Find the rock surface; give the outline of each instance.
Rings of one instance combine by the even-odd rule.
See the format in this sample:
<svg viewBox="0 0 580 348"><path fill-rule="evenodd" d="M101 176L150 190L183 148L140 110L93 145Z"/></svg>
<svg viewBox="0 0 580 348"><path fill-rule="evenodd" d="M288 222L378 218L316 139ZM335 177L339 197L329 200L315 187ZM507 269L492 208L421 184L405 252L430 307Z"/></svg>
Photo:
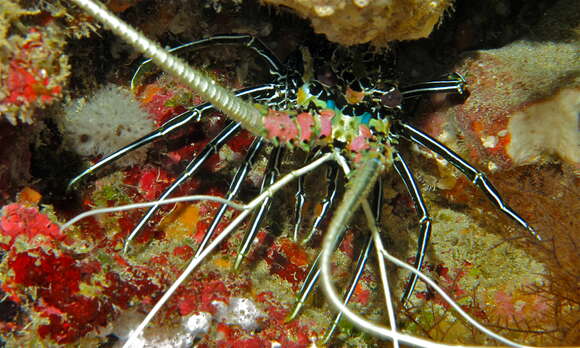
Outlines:
<svg viewBox="0 0 580 348"><path fill-rule="evenodd" d="M454 70L463 74L467 79L470 95L465 102L450 108L443 108L426 118L425 129L441 140L448 141L452 139L459 140L472 159L491 170L503 170L534 163L545 163L557 158L577 167L580 160L578 148L580 141L577 125L580 108L580 72L578 22L575 18L566 18L565 13L578 13L577 5L570 1L563 1L553 8L533 31L542 33L543 37L531 36L498 49L476 51L465 54L464 60ZM554 35L549 41L542 38L550 33ZM555 18L562 18L558 25L554 26Z"/></svg>
<svg viewBox="0 0 580 348"><path fill-rule="evenodd" d="M393 1L375 0L266 0L265 3L292 8L300 15L309 19L316 32L325 34L329 40L345 45L350 45L371 42L376 45L383 46L393 40L409 40L427 37L453 1L446 0L423 1L419 0L397 0Z"/></svg>

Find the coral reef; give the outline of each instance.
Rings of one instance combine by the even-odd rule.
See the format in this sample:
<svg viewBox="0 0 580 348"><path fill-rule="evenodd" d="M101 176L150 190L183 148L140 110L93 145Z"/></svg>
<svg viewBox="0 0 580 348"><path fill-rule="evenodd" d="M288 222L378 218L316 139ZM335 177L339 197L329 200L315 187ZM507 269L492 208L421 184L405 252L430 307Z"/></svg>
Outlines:
<svg viewBox="0 0 580 348"><path fill-rule="evenodd" d="M432 199L436 211L450 202L461 209L453 212L455 223L468 220L469 215L479 217L479 226L465 229L465 234L445 243L434 242L457 229L446 224L434 226L432 257L441 261L432 265L431 275L442 277L441 267L446 267L453 278L465 272L479 278L478 283L462 289L464 298L460 303L505 335L537 345L560 343L577 344L580 339L573 328L577 320L578 300L577 277L573 275L577 266L575 246L579 244L577 213L580 208L577 198L580 194L578 182L578 115L580 111L578 48L578 3L566 0L557 2L534 27L529 36L500 48L466 53L455 69L465 75L469 85L470 96L464 102L435 96L422 105L423 115L417 120L422 128L454 149L479 168L485 168L503 196L545 238L543 243L528 243L488 205L457 172L451 171L445 161L438 160L436 166L421 173L421 181L430 185L439 198ZM515 257L514 249L502 255L513 269L509 273L521 276L539 262L542 266L533 273L538 275L535 281L525 280L492 285L482 278L479 267L488 263L499 267L500 261L491 261L492 255L508 242L527 254ZM435 336L442 334L453 336L450 324L455 320L446 320L444 306L439 305L427 315L440 325L418 325L415 312L410 315L412 327ZM474 256L462 257L465 247L450 249L444 245L471 242L474 248L489 251L485 261L473 262ZM478 232L481 227L495 235L482 235ZM426 295L423 300L438 301ZM510 278L505 274L500 277L504 280ZM488 247L482 245L489 238Z"/></svg>
<svg viewBox="0 0 580 348"><path fill-rule="evenodd" d="M210 221L217 207L212 202L177 207L161 221L162 233L151 230L139 240L148 244L134 259L119 255L120 243L140 217L138 213L130 212L86 222L64 235L48 216L54 219L54 213L46 206L41 213L37 205L41 195L29 190L20 195L21 201L4 207L0 221L1 245L6 252L0 265L2 292L6 295L1 308L18 308L3 315L1 330L6 344L13 346L41 341L48 345L72 343L90 345L107 341L107 336L123 341L137 322L161 294L160 289L166 287L189 259ZM162 319L147 331L141 342L146 347L162 344L185 347L195 341L202 347L244 345L264 346L276 342L286 347L306 347L311 340L322 335L321 329L328 325L328 316L311 309L297 320L286 322L296 290L304 279L312 250L307 253L301 246L286 239L273 240L272 234L265 229L259 235L261 247L249 256L256 264L239 272L231 270L241 236L237 236L212 257L196 275L183 286L161 314ZM127 200L138 201L148 200L149 191L142 191L138 172L132 169L125 178L119 173L99 181L95 192L84 202L88 205L117 205ZM343 268L342 273L348 276L348 270Z"/></svg>
<svg viewBox="0 0 580 348"><path fill-rule="evenodd" d="M575 1L564 1L537 28L534 36L495 50L482 50L456 65L470 83L471 96L462 105L436 96L427 102L439 109L416 120L426 129L479 167L495 170L489 176L507 201L540 232L545 241L536 243L488 204L484 196L445 164L435 165L421 154L409 153L410 163L422 183L434 226L424 271L439 282L470 314L500 333L523 343L545 345L578 345L578 236L579 187L576 175L577 153L573 152L578 85L573 49L579 39L564 24L578 23ZM123 240L141 217L142 211L115 213L88 219L61 233L57 225L81 211L155 199L183 167L224 126L224 118L213 112L181 133L170 136L149 152L146 164L108 171L80 188L78 202L54 191L46 181L55 180L64 188L68 177L78 173L61 144L63 136L46 121L27 127L0 127L0 198L3 203L0 218L0 347L44 345L113 346L123 342L191 258L218 207L215 203L203 202L163 208L143 231L130 255L121 254ZM274 201L273 209L240 271L232 271L243 229L227 240L177 292L141 339L144 346L263 346L306 347L318 343L334 314L316 292L296 321L286 321L310 262L319 250L320 234L316 232L310 244L304 246L289 239L295 186L287 187ZM118 0L107 4L148 34L170 44L226 31L259 33L282 56L311 33L298 20L283 30L284 19L260 15L236 1L179 2ZM59 95L49 88L41 88L34 101L11 104L10 120L28 121L42 117L59 124L64 112L47 112L41 107L65 94L88 96L109 83L128 84L133 53L102 31L101 38L56 45L54 51L76 62L71 85L64 85L68 65L47 79L58 78ZM452 343L493 344L453 314L446 303L429 288L420 284L408 310L398 313L404 332ZM5 80L13 57L26 49L25 41L43 39L27 64L38 66L50 27L66 23L67 36L86 35L93 22L85 17L61 14L61 2L42 2L42 12L2 20L13 28L18 21L40 27L38 19L47 18L47 26L31 31L8 30L2 40L20 45L0 47L0 74ZM416 247L417 216L400 180L391 174L385 176L383 234L389 250L412 263ZM132 124L157 124L201 101L195 94L164 75L145 81L129 99L137 99L142 110L134 109ZM239 134L176 194L195 193L222 196L252 138L248 133ZM380 23L372 20L383 2L375 1L338 2L292 2L313 13L315 4L336 6L334 15L312 20L320 24L352 21L345 40L373 40L379 45L390 39L375 31ZM192 60L207 67L214 79L241 88L254 78L254 57L230 48ZM385 321L375 269L371 266L352 298L352 308L373 320ZM348 281L362 236L356 223L352 223L334 259L338 286ZM377 346L377 341L342 321L334 343L344 346ZM395 26L410 25L424 35L437 21L447 2L443 2L419 23L405 17L407 13L393 12ZM318 174L307 177L308 199L305 220L312 219L326 190ZM445 52L474 45L465 32L442 28L454 41L450 44L433 43ZM240 199L255 197L266 160L257 161ZM392 270L392 289L399 295L409 274ZM302 164L305 156L297 148L283 164L284 171ZM421 69L428 65L415 62L404 78L427 78ZM45 176L38 176L31 167L53 168ZM432 54L446 57L441 65L457 63L449 54ZM237 215L229 211L217 232ZM401 46L402 57L418 52ZM310 118L297 120L308 129ZM494 33L472 27L483 36ZM50 151L62 161L45 156ZM506 2L493 0L498 9ZM226 68L214 69L225 60Z"/></svg>

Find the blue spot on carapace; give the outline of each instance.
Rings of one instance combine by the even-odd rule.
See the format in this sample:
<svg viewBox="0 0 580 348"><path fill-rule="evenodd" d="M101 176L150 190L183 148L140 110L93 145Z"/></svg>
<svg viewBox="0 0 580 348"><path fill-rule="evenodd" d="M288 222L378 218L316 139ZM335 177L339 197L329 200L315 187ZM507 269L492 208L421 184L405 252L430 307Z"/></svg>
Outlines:
<svg viewBox="0 0 580 348"><path fill-rule="evenodd" d="M336 110L336 105L335 101L331 100L327 100L326 102L326 106L327 108L332 110Z"/></svg>
<svg viewBox="0 0 580 348"><path fill-rule="evenodd" d="M365 112L360 116L361 118L361 123L367 125L368 125L372 116L369 112Z"/></svg>

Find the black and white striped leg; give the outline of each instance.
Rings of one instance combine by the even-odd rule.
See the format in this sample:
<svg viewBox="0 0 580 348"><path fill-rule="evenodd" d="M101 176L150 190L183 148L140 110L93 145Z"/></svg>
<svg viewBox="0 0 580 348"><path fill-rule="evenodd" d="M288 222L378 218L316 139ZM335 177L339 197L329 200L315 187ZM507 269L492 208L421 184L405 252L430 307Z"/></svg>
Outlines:
<svg viewBox="0 0 580 348"><path fill-rule="evenodd" d="M321 253L319 252L316 257L314 261L310 264L308 272L306 277L298 293L296 302L292 311L287 320L290 321L297 317L301 310L304 306L309 296L312 292L315 286L320 274L319 262L320 262ZM344 233L341 233L339 237L340 239L337 243L338 246L341 243Z"/></svg>
<svg viewBox="0 0 580 348"><path fill-rule="evenodd" d="M397 150L393 154L393 163L396 171L403 181L414 204L419 220L419 227L418 246L414 266L417 270L421 270L424 260L431 233L432 222L422 196L421 192L411 171L401 154ZM414 290L418 277L413 273L405 288L401 301L403 305L408 301Z"/></svg>
<svg viewBox="0 0 580 348"><path fill-rule="evenodd" d="M307 174L298 178L297 183L297 189L295 195L294 220L293 224L294 228L292 238L294 242L298 242L298 236L300 231L303 218L303 208L306 201L305 182ZM320 153L319 149L314 149L308 153L304 163L305 164L311 163L313 159L319 155Z"/></svg>
<svg viewBox="0 0 580 348"><path fill-rule="evenodd" d="M259 39L249 34L229 34L227 35L218 35L188 43L169 49L170 53L181 55L196 50L207 48L212 46L237 45L249 48L255 52L268 63L271 75L280 76L286 74L286 68L272 51ZM131 83L131 89L135 88L140 82L144 75L154 69L155 66L151 59L147 59L140 64L133 77Z"/></svg>
<svg viewBox="0 0 580 348"><path fill-rule="evenodd" d="M267 214L271 205L272 197L268 197L263 202L254 216L251 222L250 227L244 236L243 240L235 260L234 269L238 269L249 250L254 239L260 228L264 218ZM262 183L260 192L262 192L277 181L276 180L280 173L280 167L285 148L284 146L280 146L273 149L270 155L267 167Z"/></svg>
<svg viewBox="0 0 580 348"><path fill-rule="evenodd" d="M68 183L68 190L85 177L100 168L115 161L128 153L152 142L193 121L199 120L203 113L214 108L212 104L208 103L204 103L189 110L170 119L158 128L133 142L108 155L78 175ZM236 90L235 95L241 97L251 95L256 96L262 93L266 93L275 90L278 86L271 84L266 84L257 86Z"/></svg>
<svg viewBox="0 0 580 348"><path fill-rule="evenodd" d="M158 199L159 200L165 199L176 189L189 178L197 172L208 158L219 151L219 149L241 129L241 125L236 122L231 122L215 137L208 143L197 157L191 161L180 175L163 193ZM157 203L149 209L126 239L124 243L123 252L127 252L131 241L135 238L159 207Z"/></svg>
<svg viewBox="0 0 580 348"><path fill-rule="evenodd" d="M228 189L226 196L226 200L232 200L236 195L238 193L242 183L247 176L252 167L256 161L258 155L262 149L265 142L262 137L256 137L250 147L242 164L238 169ZM214 233L216 229L227 209L227 204L222 204L214 217L199 246L194 257L196 257L202 252Z"/></svg>
<svg viewBox="0 0 580 348"><path fill-rule="evenodd" d="M296 318L301 311L305 304L308 297L312 292L320 274L320 270L319 265L321 253L319 253L315 259L311 264L308 271L307 275L298 293L296 302L292 311L286 320L290 321Z"/></svg>
<svg viewBox="0 0 580 348"><path fill-rule="evenodd" d="M403 98L408 99L421 96L428 94L445 93L464 94L466 85L465 79L458 73L451 73L445 80L429 81L407 86L400 87L400 91Z"/></svg>
<svg viewBox="0 0 580 348"><path fill-rule="evenodd" d="M396 125L394 131L413 142L417 143L438 154L458 169L476 186L486 195L491 202L505 214L523 227L536 239L541 240L541 236L522 218L511 208L504 202L500 195L483 172L476 169L454 152L433 138L410 125L401 122Z"/></svg>
<svg viewBox="0 0 580 348"><path fill-rule="evenodd" d="M318 253L317 257L311 264L303 285L298 293L295 305L291 313L288 318L288 320L294 319L300 312L314 288L320 274L319 264L321 253ZM368 258L368 253L372 248L372 238L369 238L357 260L355 273L349 289L345 298L345 304L349 301L353 291L360 278L365 263ZM382 181L378 180L374 188L373 195L373 208L377 224L380 219L383 202L383 190ZM341 244L344 233L342 233L338 242L337 245ZM335 320L337 325L340 320L340 316ZM336 328L330 328L329 331L334 331ZM330 338L329 333L326 338Z"/></svg>
<svg viewBox="0 0 580 348"><path fill-rule="evenodd" d="M323 221L327 216L335 200L338 187L338 176L339 169L337 164L333 162L328 164L326 175L327 185L327 194L322 202L322 208L320 212L316 218L307 236L303 239L302 243L305 244L311 239L318 229Z"/></svg>
<svg viewBox="0 0 580 348"><path fill-rule="evenodd" d="M365 267L374 244L372 237L370 234L365 237L365 241L364 246L359 255L356 262L356 265L352 280L351 279L350 285L346 292L344 299L344 305L348 304L362 276ZM325 344L329 342L337 328L340 321L342 317L342 312L338 312L335 317L332 323L328 328L326 332L322 341Z"/></svg>
<svg viewBox="0 0 580 348"><path fill-rule="evenodd" d="M371 234L367 234L364 246L359 255L356 262L355 272L345 295L344 301L345 306L349 302L362 276L365 267L374 244ZM380 177L374 187L372 207L375 219L375 223L379 226L383 203L383 183ZM342 312L338 312L332 324L327 330L322 342L326 344L332 337L342 317Z"/></svg>
<svg viewBox="0 0 580 348"><path fill-rule="evenodd" d="M288 320L292 320L299 314L305 303L305 302L312 291L318 279L320 272L318 265L320 257L320 252L314 261L310 265L307 275L298 293L295 305L291 313L288 318ZM327 168L327 184L328 182L327 195L324 201L328 201L329 196L331 198L327 210L329 209L332 204L335 194L336 196L338 173L338 166L333 162L330 167ZM316 220L323 220L327 213L328 212L321 212ZM311 231L315 231L317 229L313 226ZM307 239L309 239L313 232L311 232Z"/></svg>

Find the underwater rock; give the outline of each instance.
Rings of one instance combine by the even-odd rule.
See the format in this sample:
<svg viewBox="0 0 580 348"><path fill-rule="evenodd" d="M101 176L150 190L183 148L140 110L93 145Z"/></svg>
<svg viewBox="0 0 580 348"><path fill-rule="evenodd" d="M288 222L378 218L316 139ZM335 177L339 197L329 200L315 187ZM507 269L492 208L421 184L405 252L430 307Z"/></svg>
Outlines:
<svg viewBox="0 0 580 348"><path fill-rule="evenodd" d="M31 161L31 151L28 143L30 132L29 127L19 128L3 124L0 128L0 202L10 201L11 197L19 187L27 182L31 177L30 173Z"/></svg>
<svg viewBox="0 0 580 348"><path fill-rule="evenodd" d="M579 163L577 121L577 116L580 111L580 80L578 76L577 45L562 43L536 43L529 41L520 41L498 50L482 51L470 55L458 70L466 73L471 94L466 103L455 108L455 122L465 137L465 143L480 162L485 163L490 170L506 169L523 165L550 161L553 155L571 164Z"/></svg>
<svg viewBox="0 0 580 348"><path fill-rule="evenodd" d="M295 10L298 14L309 19L316 32L325 34L330 41L346 45L350 45L371 42L378 46L383 46L393 40L409 40L427 37L439 21L444 12L451 5L452 1L448 0L425 1L417 0L401 0L393 1L371 0L264 0L265 3L289 7Z"/></svg>
<svg viewBox="0 0 580 348"><path fill-rule="evenodd" d="M557 158L577 167L580 161L578 149L580 142L577 123L580 110L580 64L578 58L579 39L577 30L578 22L561 14L569 11L579 13L573 2L563 1L552 9L534 30L545 36L553 33L552 39L547 40L534 36L518 41L499 49L483 50L467 53L462 63L454 69L466 77L470 94L463 104L441 109L427 116L423 122L423 128L446 143L460 141L472 159L492 171L509 169L529 164L550 162ZM430 102L441 106L441 96L434 96Z"/></svg>

